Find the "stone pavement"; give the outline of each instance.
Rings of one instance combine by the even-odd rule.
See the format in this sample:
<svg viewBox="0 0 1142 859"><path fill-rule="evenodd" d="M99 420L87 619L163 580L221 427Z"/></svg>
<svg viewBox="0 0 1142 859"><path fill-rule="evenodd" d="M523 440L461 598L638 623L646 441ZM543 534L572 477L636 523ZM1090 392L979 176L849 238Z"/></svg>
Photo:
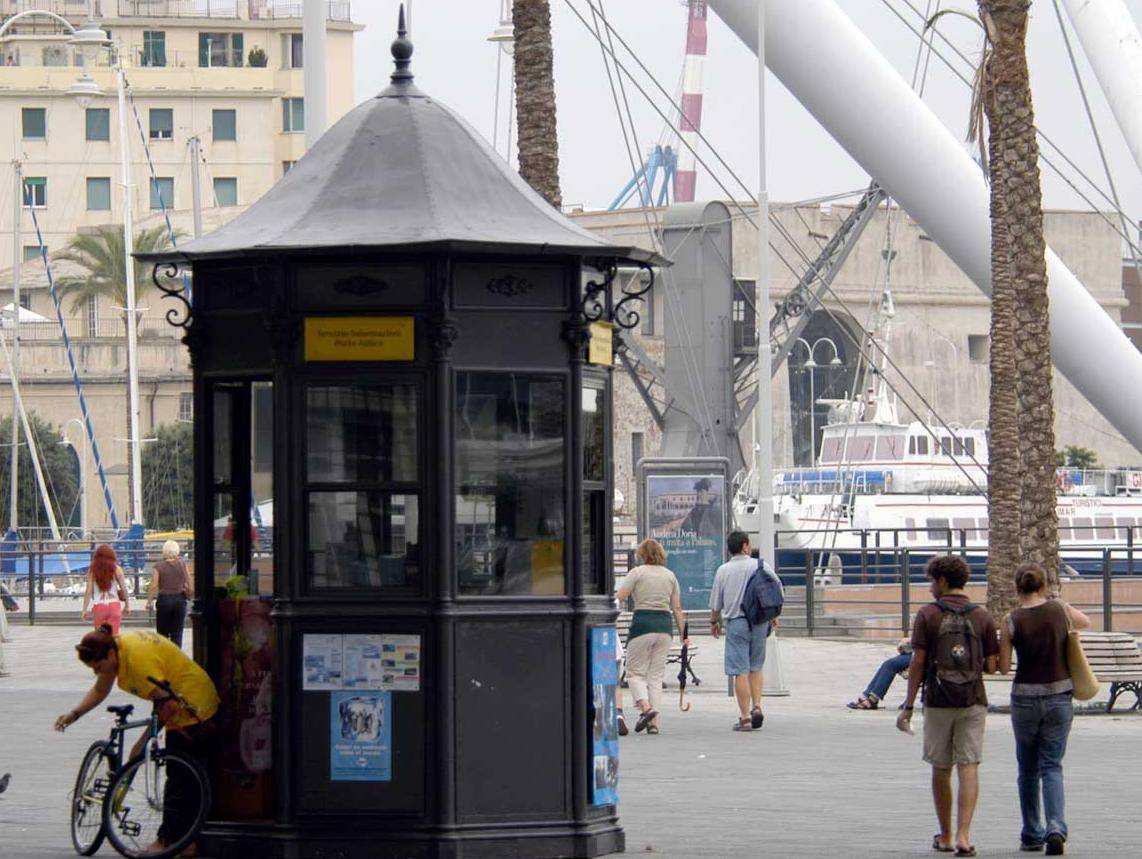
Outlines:
<svg viewBox="0 0 1142 859"><path fill-rule="evenodd" d="M720 672L721 643L702 637L695 665L703 685L688 688L691 712L678 712L676 687L667 690L660 736L631 735L622 740L620 812L630 854L667 857L935 856L928 847L935 828L927 769L920 759L920 724L913 738L894 730L895 709L863 713L842 706L859 692L892 647L876 644L794 639L782 641L792 695L766 701L767 720L763 731L743 735L730 730L735 713ZM68 831L67 800L82 752L92 740L105 736L110 717L91 713L62 736L50 730L54 718L74 705L93 678L74 658L72 648L84 629L80 626L14 627L6 652L13 676L0 679L0 772L12 772L11 786L0 798L0 857L73 857ZM1134 760L1142 739L1142 715L1126 714L1076 717L1066 763L1068 817L1072 832L1067 855L1089 857L1140 855L1136 826L1140 793ZM1013 744L1007 716L989 716L981 799L972 833L981 857L1017 856L1018 822ZM990 692L994 704L1006 699L1006 685L996 682ZM902 698L904 685L898 680L888 698L892 709ZM116 689L111 699L129 700ZM99 855L116 855L105 845Z"/></svg>

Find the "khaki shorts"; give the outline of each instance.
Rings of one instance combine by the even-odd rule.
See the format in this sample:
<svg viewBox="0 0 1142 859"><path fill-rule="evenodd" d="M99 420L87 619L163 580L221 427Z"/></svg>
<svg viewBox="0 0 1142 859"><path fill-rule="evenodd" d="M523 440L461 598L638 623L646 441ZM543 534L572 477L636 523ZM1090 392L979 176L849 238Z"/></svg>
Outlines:
<svg viewBox="0 0 1142 859"><path fill-rule="evenodd" d="M987 710L986 706L977 705L963 708L924 707L923 759L934 767L946 769L958 764L976 764L981 763Z"/></svg>

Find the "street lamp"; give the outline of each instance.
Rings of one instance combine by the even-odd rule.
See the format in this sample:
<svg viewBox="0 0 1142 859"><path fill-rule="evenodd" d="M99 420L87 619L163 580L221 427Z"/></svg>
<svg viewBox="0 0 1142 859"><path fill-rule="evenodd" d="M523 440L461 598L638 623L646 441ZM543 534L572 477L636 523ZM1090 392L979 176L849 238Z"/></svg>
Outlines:
<svg viewBox="0 0 1142 859"><path fill-rule="evenodd" d="M839 358L839 351L837 345L831 338L824 336L817 339L811 345L805 338L798 336L795 341L794 349L798 343L804 346L807 354L806 361L800 366L809 371L810 393L810 436L812 452L812 460L811 465L815 464L816 452L816 438L815 415L816 402L815 393L815 371L820 365L815 360L815 353L818 346L822 343L827 343L833 349L833 356L828 362L826 366L838 366L843 363Z"/></svg>
<svg viewBox="0 0 1142 859"><path fill-rule="evenodd" d="M934 334L929 344L929 358L923 362L923 366L934 370L936 366L933 349L931 343L941 341L951 348L953 356L951 371L953 391L953 401L952 406L953 412L952 419L958 417L958 349L953 341L944 335ZM933 377L933 399L935 392L935 381Z"/></svg>
<svg viewBox="0 0 1142 859"><path fill-rule="evenodd" d="M511 0L501 0L500 18L499 23L487 40L497 46L497 63L493 129L493 150L498 152L498 129L500 101L500 86L502 78L502 62L504 55L513 56L514 46L514 27L511 16ZM506 160L510 161L511 143L511 131L514 100L514 74L513 72L508 109L507 151Z"/></svg>
<svg viewBox="0 0 1142 859"><path fill-rule="evenodd" d="M66 421L61 431L60 444L72 447L75 450L79 465L80 519L80 529L83 536L87 536L87 478L88 474L87 463L89 445L84 424L80 419L74 417ZM78 424L80 431L80 444L78 448L68 435L68 429L72 423Z"/></svg>

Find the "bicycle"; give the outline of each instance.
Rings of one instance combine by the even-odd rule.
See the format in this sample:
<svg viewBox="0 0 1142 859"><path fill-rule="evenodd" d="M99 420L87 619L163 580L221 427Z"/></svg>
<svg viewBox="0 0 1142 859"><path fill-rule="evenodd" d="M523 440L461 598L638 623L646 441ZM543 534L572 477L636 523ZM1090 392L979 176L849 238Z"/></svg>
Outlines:
<svg viewBox="0 0 1142 859"><path fill-rule="evenodd" d="M131 859L163 859L177 855L197 837L210 806L210 787L207 775L198 762L176 750L168 751L159 744L158 738L162 728L158 714L158 703L171 698L196 716L193 706L172 689L168 682L149 677L149 681L168 695L156 702L149 718L129 721L134 705L111 706L106 709L117 717L107 741L95 741L87 751L79 769L71 806L71 833L74 847L80 855L91 856L97 851L106 837L120 854ZM179 832L166 832L162 848L151 850L151 845L157 843L166 807L181 805L185 799L187 809ZM146 740L142 754L124 763L125 733L135 728L146 728Z"/></svg>

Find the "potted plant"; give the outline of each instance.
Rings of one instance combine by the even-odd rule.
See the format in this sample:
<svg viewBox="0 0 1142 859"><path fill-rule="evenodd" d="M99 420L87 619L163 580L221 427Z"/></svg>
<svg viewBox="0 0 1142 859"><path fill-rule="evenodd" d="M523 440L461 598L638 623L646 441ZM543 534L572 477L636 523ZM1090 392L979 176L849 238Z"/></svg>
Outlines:
<svg viewBox="0 0 1142 859"><path fill-rule="evenodd" d="M248 57L248 65L251 67L266 67L268 64L268 58L264 49L258 46L254 46L249 52Z"/></svg>

